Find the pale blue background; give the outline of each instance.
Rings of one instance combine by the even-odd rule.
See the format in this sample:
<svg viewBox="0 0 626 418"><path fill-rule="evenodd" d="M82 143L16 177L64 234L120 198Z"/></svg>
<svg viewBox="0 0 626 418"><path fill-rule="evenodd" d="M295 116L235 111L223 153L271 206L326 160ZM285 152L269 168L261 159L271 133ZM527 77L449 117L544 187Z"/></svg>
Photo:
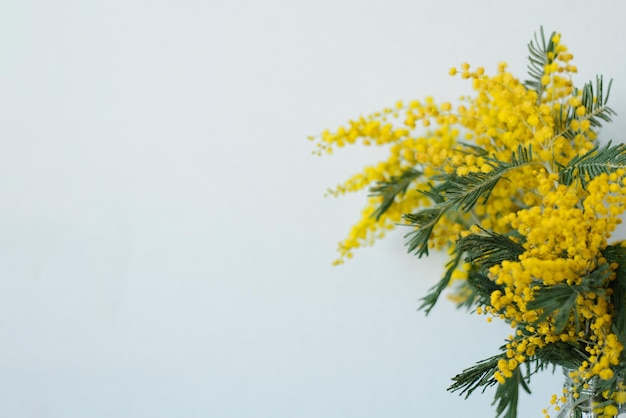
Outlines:
<svg viewBox="0 0 626 418"><path fill-rule="evenodd" d="M502 59L520 76L525 74L526 43L540 25L561 31L576 58L583 82L599 72L615 79L611 103L620 115L603 137L623 141L626 110L626 62L624 58L626 3L577 1L307 1L27 1L5 0L0 3L0 387L0 418L210 417L249 418L351 418L491 417L492 392L466 401L445 391L453 374L494 353L509 332L505 326L460 312L444 301L428 318L416 310L419 298L439 279L443 257L420 261L404 254L400 232L340 268L330 267L336 244L357 216L364 196L324 200L324 191L381 154L359 151L317 159L306 136L396 102L432 94L447 101L469 92L469 84L447 76L448 68L465 60L493 71ZM538 417L562 379L548 374L535 381L536 394L522 398L521 417Z"/></svg>

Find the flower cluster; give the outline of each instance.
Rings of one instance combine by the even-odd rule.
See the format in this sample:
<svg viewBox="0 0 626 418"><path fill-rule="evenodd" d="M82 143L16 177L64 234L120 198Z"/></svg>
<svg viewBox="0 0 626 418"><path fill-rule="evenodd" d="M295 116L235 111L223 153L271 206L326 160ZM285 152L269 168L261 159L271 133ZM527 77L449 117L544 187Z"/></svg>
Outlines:
<svg viewBox="0 0 626 418"><path fill-rule="evenodd" d="M347 238L339 244L339 264L352 257L354 249L371 244L401 221L403 215L430 204L430 200L422 193L433 178L442 173L464 176L470 173L488 173L493 169L492 158L508 162L520 144L534 149L539 164L546 164L551 172L560 164L566 164L574 155L593 149L595 136L587 109L582 105L580 93L574 93L571 77L577 70L570 62L572 57L557 35L552 39L553 51L541 78L541 91L526 88L507 68L507 63L500 63L495 76L487 76L482 66L472 71L467 62L449 72L472 81L474 96L464 97L456 108L448 102L437 104L432 97L407 103L398 102L395 106L354 120L332 132L326 129L320 137L309 137L317 141L318 153L332 153L333 149L352 144L387 146L390 152L387 160L367 167L330 191L333 196L357 191L400 178L417 166L421 169L421 175L410 178L402 192L393 196L394 200L382 214L378 209L385 199L384 193L372 193L359 221L351 229ZM483 221L482 227L505 231L507 226L498 221L502 215L536 202L537 196L525 192L536 186L536 180L532 174L537 165L509 173L508 181L497 184L488 202L479 205L461 222L457 219L442 219L433 232L430 242L432 248L442 248L457 240L462 229L467 230L477 216ZM568 127L573 138L558 133L559 116L573 112L576 116ZM480 153L471 147L481 147Z"/></svg>
<svg viewBox="0 0 626 418"><path fill-rule="evenodd" d="M489 268L489 275L500 288L491 292L489 304L480 312L506 319L516 331L516 336L510 336L506 348L506 358L500 359L494 378L500 383L513 376L513 372L540 350L559 344L563 347L574 347L584 350L584 358L571 374L575 383L587 384L595 379L610 380L615 377L615 369L619 369L623 346L613 329L614 309L610 302L611 282L616 279L613 270L618 266L611 266L601 251L608 247L607 240L619 222L626 204L625 170L620 169L613 173L599 175L590 182L583 197L577 188L558 184L554 175L548 176L537 189L543 197L541 204L508 215L511 227L515 228L524 249L516 260L506 260ZM558 309L570 307L560 324L554 315L545 317L546 307L538 308L537 299L544 292L558 289L560 285L565 290L563 299L568 298ZM590 277L598 272L608 272L597 277L598 282L590 285ZM574 387L574 398L580 396ZM609 418L616 414L606 413Z"/></svg>
<svg viewBox="0 0 626 418"><path fill-rule="evenodd" d="M500 63L494 75L465 63L449 72L471 82L472 94L460 98L459 104L438 103L431 97L398 104L316 136L317 154L330 153L335 149L354 144L387 147L389 154L387 160L369 166L330 191L334 196L369 188L367 205L346 239L339 244L337 265L352 257L354 249L370 244L398 225L410 226L408 248L419 256L428 255L429 249L448 249L451 258L441 282L424 299L423 307L427 313L454 278L464 277L455 288L459 303L491 318L502 318L515 330L499 353L456 376L450 389L468 394L480 386L496 385L497 414L515 417L518 387L526 387L531 375L551 364L568 368L574 383L564 398L579 399L592 382L598 415L610 417L623 400L624 391L616 390L625 375L626 313L626 247L608 243L626 207L626 145L598 146L598 128L615 114L607 105L601 77L578 90L571 79L577 71L572 56L557 33L546 39L542 33L530 45L530 80L523 82L510 72L506 63ZM552 402L557 410L564 401L556 396Z"/></svg>

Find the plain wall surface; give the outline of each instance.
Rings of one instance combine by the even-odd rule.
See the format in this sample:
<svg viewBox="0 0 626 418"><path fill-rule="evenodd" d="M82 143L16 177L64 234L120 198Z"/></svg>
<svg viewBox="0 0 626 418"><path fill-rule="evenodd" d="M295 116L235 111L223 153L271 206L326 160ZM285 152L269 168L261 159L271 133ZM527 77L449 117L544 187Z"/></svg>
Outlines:
<svg viewBox="0 0 626 418"><path fill-rule="evenodd" d="M0 2L0 389L0 418L195 418L357 418L492 417L492 391L465 400L445 391L453 375L496 352L510 331L505 325L459 311L443 299L428 318L418 311L419 299L439 280L445 258L436 254L422 261L405 254L401 230L339 267L331 267L336 245L358 216L366 195L324 199L324 191L384 154L376 151L345 149L333 156L314 157L306 137L403 100L433 95L439 100L454 100L470 91L470 83L447 75L449 68L467 61L492 73L503 60L520 79L526 76L527 43L540 27L561 32L579 67L578 85L600 74L614 79L610 103L619 114L600 136L623 143L626 111L626 63L622 49L626 39L626 3L577 1L310 1L6 1ZM538 417L563 380L558 373L538 376L520 403L520 417Z"/></svg>

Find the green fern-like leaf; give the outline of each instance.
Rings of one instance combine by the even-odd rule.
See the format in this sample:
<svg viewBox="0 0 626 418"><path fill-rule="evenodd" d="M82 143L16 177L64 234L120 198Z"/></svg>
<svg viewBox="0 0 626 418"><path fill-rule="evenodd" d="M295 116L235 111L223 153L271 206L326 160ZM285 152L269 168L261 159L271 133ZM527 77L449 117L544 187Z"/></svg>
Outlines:
<svg viewBox="0 0 626 418"><path fill-rule="evenodd" d="M446 265L446 271L442 279L434 287L430 289L427 295L421 299L422 303L418 309L424 309L425 313L428 315L437 302L441 294L448 286L452 277L452 275L462 258L462 253L457 251Z"/></svg>
<svg viewBox="0 0 626 418"><path fill-rule="evenodd" d="M566 107L562 106L555 112L554 119L554 139L562 136L568 140L572 141L576 138L577 131L571 128L571 122L576 119L575 108L571 107Z"/></svg>
<svg viewBox="0 0 626 418"><path fill-rule="evenodd" d="M598 294L604 294L604 287L612 273L609 264L607 263L601 265L583 277L581 284L577 285L561 284L550 286L544 286L538 285L539 289L535 291L534 297L527 305L527 309L532 310L539 310L543 313L539 316L538 322L542 322L550 316L553 317L556 332L560 333L569 322L573 319L576 330L580 329L579 317L575 302L578 295L584 292L588 292L592 291Z"/></svg>
<svg viewBox="0 0 626 418"><path fill-rule="evenodd" d="M408 248L408 253L414 253L420 258L425 255L428 256L428 242L434 228L439 220L446 211L446 207L436 207L422 210L412 214L407 214L403 215L403 218L416 228L414 230L405 235L405 239L408 239L406 244Z"/></svg>
<svg viewBox="0 0 626 418"><path fill-rule="evenodd" d="M496 418L517 418L517 407L519 399L519 387L522 386L529 394L530 392L519 367L513 371L513 376L507 378L503 384L498 385L496 391L493 403L496 407Z"/></svg>
<svg viewBox="0 0 626 418"><path fill-rule="evenodd" d="M418 191L423 195L431 200L435 205L439 205L443 203L446 199L442 196L442 192L446 189L450 175L446 175L441 177L432 176L431 180L435 181L437 180L442 182L438 184L428 183L428 189Z"/></svg>
<svg viewBox="0 0 626 418"><path fill-rule="evenodd" d="M577 116L575 107L560 107L555 116L554 138L561 136L571 141L574 140L576 136L581 131L572 129L572 122L576 120L580 121L589 120L591 126L596 127L600 127L603 122L610 122L612 117L616 114L611 108L606 105L609 97L612 81L610 81L605 95L602 76L597 76L596 81L595 93L592 82L586 83L581 93L581 102L587 112L582 116ZM573 94L575 95L579 94L577 90Z"/></svg>
<svg viewBox="0 0 626 418"><path fill-rule="evenodd" d="M466 256L465 261L469 263L476 263L482 267L487 268L501 263L506 260L515 260L525 251L524 247L512 240L508 237L491 231L483 230L486 235L472 234L458 240L457 245L460 251L466 252Z"/></svg>
<svg viewBox="0 0 626 418"><path fill-rule="evenodd" d="M598 145L588 152L582 155L574 157L570 162L559 170L559 182L568 186L578 179L580 181L583 188L585 188L588 181L603 173L609 174L617 169L626 167L626 144L619 144L612 147L610 142L604 147L600 149Z"/></svg>
<svg viewBox="0 0 626 418"><path fill-rule="evenodd" d="M510 162L505 162L490 158L487 160L493 169L489 173L477 172L471 172L464 176L455 176L449 180L446 190L442 193L446 200L444 205L448 205L455 210L462 210L466 212L472 209L475 204L482 198L483 203L487 201L493 189L500 179L504 178L507 173L521 166L533 163L532 158L532 147L527 148L519 145L517 153L513 153Z"/></svg>
<svg viewBox="0 0 626 418"><path fill-rule="evenodd" d="M479 362L475 365L462 371L452 379L453 383L447 390L451 392L455 392L460 391L458 395L463 396L467 399L475 390L482 388L482 393L488 388L498 383L493 376L498 369L498 361L506 357L506 353L501 353Z"/></svg>
<svg viewBox="0 0 626 418"><path fill-rule="evenodd" d="M503 287L497 284L492 280L489 277L486 270L484 269L471 268L468 273L467 279L459 282L459 288L456 293L465 297L462 301L457 304L457 308L472 308L476 306L484 306L489 305L491 296L492 293L497 290L503 291Z"/></svg>
<svg viewBox="0 0 626 418"><path fill-rule="evenodd" d="M399 176L393 177L388 181L384 182L380 182L374 187L370 188L370 196L378 196L382 197L382 201L372 215L377 220L385 213L394 202L396 197L405 193L409 185L416 179L424 173L413 169L408 169Z"/></svg>
<svg viewBox="0 0 626 418"><path fill-rule="evenodd" d="M550 316L554 317L555 332L560 333L569 321L572 314L575 320L579 318L575 313L575 304L578 293L574 286L564 285L556 285L547 287L543 287L535 292L534 298L527 305L527 310L541 310L542 312L537 322L541 322Z"/></svg>
<svg viewBox="0 0 626 418"><path fill-rule="evenodd" d="M428 241L436 224L448 209L443 203L445 201L441 193L445 188L447 183L445 181L437 185L429 184L429 189L420 192L434 203L433 207L424 209L414 213L403 215L403 219L408 222L408 225L415 226L414 230L405 235L405 239L408 239L406 244L409 253L414 253L420 258L425 255L428 256Z"/></svg>
<svg viewBox="0 0 626 418"><path fill-rule="evenodd" d="M431 185L430 189L421 193L431 198L435 206L411 214L407 214L402 217L410 224L417 228L406 235L408 251L421 257L428 254L428 241L436 224L448 210L469 212L479 200L487 201L491 192L498 182L513 170L525 165L533 164L531 147L518 146L517 153L513 152L509 163L490 158L489 162L493 168L489 173L470 173L465 176L457 176L453 174L440 178L441 183L436 186Z"/></svg>
<svg viewBox="0 0 626 418"><path fill-rule="evenodd" d="M609 263L602 263L592 271L583 276L581 284L576 287L579 292L589 292L591 291L599 295L603 295L606 285L608 284L609 278L613 273Z"/></svg>
<svg viewBox="0 0 626 418"><path fill-rule="evenodd" d="M567 342L558 341L541 347L538 347L532 360L536 370L540 371L550 367L560 366L569 369L576 369L581 365L583 361L588 360L589 354L582 349L578 344L574 344Z"/></svg>
<svg viewBox="0 0 626 418"><path fill-rule="evenodd" d="M531 79L524 82L525 86L537 92L538 100L540 100L546 87L542 84L541 79L544 74L545 66L551 64L556 56L555 51L555 45L552 40L555 34L555 31L551 34L547 42L544 33L542 26L539 32L539 39L536 32L534 38L534 42L531 40L528 45L529 55L528 73Z"/></svg>
<svg viewBox="0 0 626 418"><path fill-rule="evenodd" d="M611 79L604 94L603 80L602 76L596 76L596 88L594 93L593 83L589 82L584 85L581 98L582 105L586 108L586 114L580 118L588 120L592 127L600 127L602 123L600 122L611 122L611 117L616 114L611 108L606 105L608 100L612 83Z"/></svg>
<svg viewBox="0 0 626 418"><path fill-rule="evenodd" d="M494 377L494 373L498 371L498 361L502 359L506 359L506 350L504 352L484 360L458 374L452 379L453 383L447 390L454 392L460 391L459 395L463 396L467 399L475 390L480 389L484 392L488 388L492 386L497 385L496 391L493 404L496 404L496 417L509 418L517 418L517 406L519 398L519 387L530 393L526 380L520 369L516 369L511 377L506 379L503 384L499 384Z"/></svg>

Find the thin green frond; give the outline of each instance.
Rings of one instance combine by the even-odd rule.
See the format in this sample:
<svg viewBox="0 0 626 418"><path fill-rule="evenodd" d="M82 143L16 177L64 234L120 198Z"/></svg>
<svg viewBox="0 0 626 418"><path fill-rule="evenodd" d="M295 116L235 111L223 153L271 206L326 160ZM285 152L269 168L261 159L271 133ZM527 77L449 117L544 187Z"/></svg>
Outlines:
<svg viewBox="0 0 626 418"><path fill-rule="evenodd" d="M541 347L538 347L535 353L534 360L536 370L543 370L549 366L554 367L557 365L569 369L577 369L581 363L589 358L589 354L587 353L578 346L567 342L558 341Z"/></svg>
<svg viewBox="0 0 626 418"><path fill-rule="evenodd" d="M581 284L575 287L581 292L587 292L592 291L601 296L604 292L604 288L608 283L609 279L613 272L612 271L609 263L603 263L582 278Z"/></svg>
<svg viewBox="0 0 626 418"><path fill-rule="evenodd" d="M551 34L547 42L544 34L543 27L541 27L539 33L540 37L538 38L537 33L535 33L534 42L531 40L528 45L529 53L529 63L527 67L530 80L525 81L524 84L527 88L531 89L537 92L538 99L540 101L546 86L542 84L541 79L544 74L544 70L547 65L551 64L556 56L555 49L555 45L552 40L555 34L555 31Z"/></svg>
<svg viewBox="0 0 626 418"><path fill-rule="evenodd" d="M500 179L504 178L507 173L521 166L533 163L532 158L532 151L531 147L526 148L520 145L517 153L513 152L512 157L510 162L505 162L490 158L486 161L494 168L488 173L478 172L471 172L463 176L455 176L451 178L443 194L446 199L445 205L449 205L454 210L462 210L466 212L472 209L475 204L481 199L483 199L483 203L487 201L493 189Z"/></svg>
<svg viewBox="0 0 626 418"><path fill-rule="evenodd" d="M569 322L573 320L576 330L580 330L579 317L576 305L576 299L580 293L592 291L596 293L603 294L603 287L607 282L612 273L609 264L606 263L601 265L583 277L580 285L561 284L549 286L540 286L535 292L533 299L527 303L527 309L542 311L537 322L541 322L545 320L549 317L553 318L556 333L561 332Z"/></svg>
<svg viewBox="0 0 626 418"><path fill-rule="evenodd" d="M459 395L464 396L466 400L476 389L482 388L482 393L488 388L498 383L494 377L495 372L498 371L498 361L501 359L506 359L506 353L501 353L481 361L475 365L462 371L452 379L453 383L447 390L451 392L455 392L460 391Z"/></svg>
<svg viewBox="0 0 626 418"><path fill-rule="evenodd" d="M601 127L601 121L606 122L611 122L611 116L617 115L614 111L606 105L609 97L612 81L611 79L604 95L603 80L601 75L596 77L596 88L594 93L593 83L591 81L585 84L582 91L581 101L586 110L586 114L581 119L589 120L592 127Z"/></svg>
<svg viewBox="0 0 626 418"><path fill-rule="evenodd" d="M407 240L406 244L409 253L414 253L420 258L425 255L428 256L428 241L436 224L443 215L446 209L442 207L435 207L422 210L416 213L403 215L403 218L416 228L404 236Z"/></svg>
<svg viewBox="0 0 626 418"><path fill-rule="evenodd" d="M571 185L574 181L579 180L584 189L587 183L597 176L604 173L609 174L617 169L626 167L626 144L619 144L612 147L610 142L601 149L598 145L585 154L575 157L566 165L559 170L559 182L566 185Z"/></svg>
<svg viewBox="0 0 626 418"><path fill-rule="evenodd" d="M449 285L453 273L462 259L462 253L457 252L446 265L446 271L442 279L435 286L431 288L426 296L421 299L422 303L419 308L419 310L424 309L427 316L437 302L441 294Z"/></svg>
<svg viewBox="0 0 626 418"><path fill-rule="evenodd" d="M430 199L434 204L438 205L444 202L445 200L441 193L446 188L447 182L447 178L442 178L443 183L436 185L431 184L433 183L428 183L429 189L425 190L420 190L419 192Z"/></svg>
<svg viewBox="0 0 626 418"><path fill-rule="evenodd" d="M557 138L561 136L570 141L574 140L578 132L571 128L571 122L577 118L574 107L570 106L561 106L558 110L554 112L554 133L553 138Z"/></svg>
<svg viewBox="0 0 626 418"><path fill-rule="evenodd" d="M502 359L507 359L506 352L493 356L478 363L474 366L464 370L453 378L453 383L448 389L448 391L455 392L460 391L459 395L463 396L467 399L475 390L480 389L484 392L488 388L492 386L497 385L496 391L493 404L496 404L496 417L509 418L517 418L517 406L519 398L519 388L520 386L529 392L528 386L525 378L519 368L514 371L512 376L499 385L494 375L498 370L498 362Z"/></svg>
<svg viewBox="0 0 626 418"><path fill-rule="evenodd" d="M593 83L589 82L584 85L581 94L581 103L585 107L586 111L583 116L576 115L576 108L568 106L560 107L555 115L554 138L561 136L571 141L580 133L579 129L572 129L572 123L574 120L581 121L588 120L591 126L596 128L601 126L603 122L610 122L612 117L616 115L613 109L606 105L609 97L612 80L610 80L605 95L602 76L596 76L596 87L594 93ZM575 96L579 93L576 89L573 94Z"/></svg>
<svg viewBox="0 0 626 418"><path fill-rule="evenodd" d="M407 214L402 217L411 225L416 226L415 230L405 235L407 239L408 253L414 253L420 257L428 254L428 241L436 224L449 209L456 211L461 210L467 212L481 199L487 201L491 192L498 182L513 170L525 165L533 164L532 148L519 145L517 153L513 152L510 162L504 162L491 158L487 159L493 168L489 173L469 173L464 176L449 175L436 186L431 185L430 189L421 192L435 203L433 207L421 210L412 214Z"/></svg>
<svg viewBox="0 0 626 418"><path fill-rule="evenodd" d="M416 228L404 236L407 240L406 245L409 253L414 253L420 258L425 255L428 256L428 242L434 228L440 218L444 215L448 208L443 205L444 199L441 195L441 191L445 188L445 182L437 185L429 184L429 189L420 192L425 196L432 200L435 206L421 210L411 214L404 214L403 219L409 223L407 224Z"/></svg>
<svg viewBox="0 0 626 418"><path fill-rule="evenodd" d="M492 405L496 405L496 418L517 418L517 407L519 399L519 388L521 384L528 391L528 387L525 383L520 369L516 368L513 372L513 376L506 379L504 383L498 385Z"/></svg>
<svg viewBox="0 0 626 418"><path fill-rule="evenodd" d="M485 306L489 305L491 296L492 293L497 290L503 291L502 286L498 285L492 280L488 276L485 269L480 269L472 268L468 273L467 279L460 282L460 286L464 287L462 294L466 297L463 301L457 304L457 308L471 308L478 305L481 306Z"/></svg>
<svg viewBox="0 0 626 418"><path fill-rule="evenodd" d="M383 200L371 216L376 218L377 220L386 212L396 199L396 196L403 195L406 191L409 185L416 179L424 173L413 169L408 169L399 176L391 177L390 181L382 182L378 182L377 185L370 189L370 196L380 196Z"/></svg>
<svg viewBox="0 0 626 418"><path fill-rule="evenodd" d="M486 235L472 234L458 240L457 245L460 251L466 252L466 256L465 261L469 263L476 263L482 267L487 268L501 263L506 260L515 260L526 250L521 245L512 240L508 237L492 231L483 230Z"/></svg>
<svg viewBox="0 0 626 418"><path fill-rule="evenodd" d="M578 293L574 287L566 284L558 285L543 287L536 291L533 300L529 301L527 305L527 310L538 310L542 311L537 322L541 322L546 320L550 316L554 317L555 332L560 333L570 320L571 315L577 319L578 317L575 313L575 304Z"/></svg>
<svg viewBox="0 0 626 418"><path fill-rule="evenodd" d="M457 309L463 308L470 309L478 305L484 305L484 303L480 303L481 299L477 292L468 282L468 280L461 280L456 283L453 292L456 297L460 299L456 304Z"/></svg>

